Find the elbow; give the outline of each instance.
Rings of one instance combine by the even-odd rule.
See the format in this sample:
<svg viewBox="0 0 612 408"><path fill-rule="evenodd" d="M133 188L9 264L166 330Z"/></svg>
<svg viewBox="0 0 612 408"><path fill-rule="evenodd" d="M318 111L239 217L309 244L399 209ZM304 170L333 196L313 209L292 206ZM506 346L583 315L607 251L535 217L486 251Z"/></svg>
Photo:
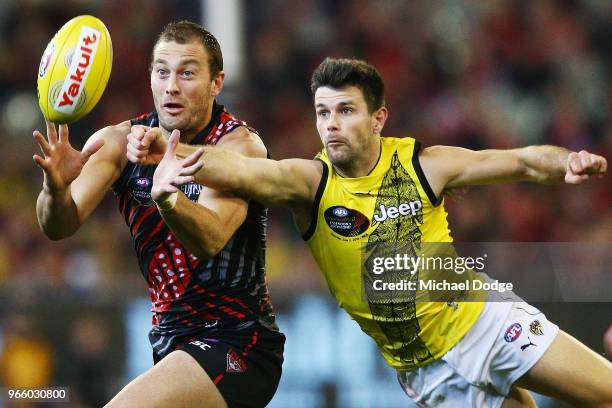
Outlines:
<svg viewBox="0 0 612 408"><path fill-rule="evenodd" d="M58 230L49 229L42 226L41 225L41 230L48 239L52 241L59 241L66 238L70 237L73 233L74 232L69 232Z"/></svg>
<svg viewBox="0 0 612 408"><path fill-rule="evenodd" d="M65 238L66 237L58 234L54 234L46 233L45 234L49 240L54 241L59 241Z"/></svg>
<svg viewBox="0 0 612 408"><path fill-rule="evenodd" d="M52 241L59 241L68 237L72 235L72 234L63 233L59 231L54 231L43 228L41 228L42 231L47 238Z"/></svg>
<svg viewBox="0 0 612 408"><path fill-rule="evenodd" d="M39 220L39 225L42 232L49 240L54 241L58 241L67 238L71 236L76 232L76 228L70 230L63 228L54 228L53 226L47 225Z"/></svg>

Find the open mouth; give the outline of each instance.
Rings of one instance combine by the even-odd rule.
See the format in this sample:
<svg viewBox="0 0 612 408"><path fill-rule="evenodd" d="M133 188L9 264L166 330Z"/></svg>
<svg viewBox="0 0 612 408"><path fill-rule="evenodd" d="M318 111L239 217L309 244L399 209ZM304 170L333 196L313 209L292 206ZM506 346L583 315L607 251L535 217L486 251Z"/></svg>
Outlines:
<svg viewBox="0 0 612 408"><path fill-rule="evenodd" d="M178 103L174 103L170 102L172 103L167 103L163 104L163 110L171 114L176 114L181 112L184 110L184 106Z"/></svg>

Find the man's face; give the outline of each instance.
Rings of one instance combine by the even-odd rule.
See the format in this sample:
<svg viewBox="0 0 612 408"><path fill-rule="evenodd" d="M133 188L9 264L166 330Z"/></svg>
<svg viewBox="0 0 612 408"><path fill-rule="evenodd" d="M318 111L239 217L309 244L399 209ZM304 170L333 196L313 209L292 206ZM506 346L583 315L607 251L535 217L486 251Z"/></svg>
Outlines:
<svg viewBox="0 0 612 408"><path fill-rule="evenodd" d="M317 129L330 160L335 166L341 167L349 165L356 160L360 160L361 155L369 154L375 132L376 119L374 114L370 114L361 90L354 86L348 86L340 89L325 87L318 88L315 93L315 106L317 118Z"/></svg>
<svg viewBox="0 0 612 408"><path fill-rule="evenodd" d="M223 72L219 73L215 78L211 78L208 62L208 54L203 45L196 41L181 44L171 41L161 41L155 46L151 74L151 86L155 107L158 114L161 127L168 131L179 129L182 133L192 137L204 127L210 119L210 114L214 98L220 93L223 82Z"/></svg>

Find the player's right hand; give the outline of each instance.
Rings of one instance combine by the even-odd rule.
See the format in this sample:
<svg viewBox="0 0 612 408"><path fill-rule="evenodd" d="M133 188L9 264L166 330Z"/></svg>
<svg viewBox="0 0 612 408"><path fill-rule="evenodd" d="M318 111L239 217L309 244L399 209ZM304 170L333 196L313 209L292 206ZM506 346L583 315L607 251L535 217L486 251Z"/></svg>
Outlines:
<svg viewBox="0 0 612 408"><path fill-rule="evenodd" d="M47 137L37 130L33 132L34 138L41 149L42 155L33 155L34 162L43 170L44 176L44 189L51 192L64 190L76 179L81 172L85 164L93 154L97 152L104 144L104 140L97 140L85 146L82 151L78 151L71 146L68 136L69 136L68 128L67 124L59 125L59 136L54 123L46 121Z"/></svg>
<svg viewBox="0 0 612 408"><path fill-rule="evenodd" d="M163 136L159 127L152 128L147 126L139 125L133 125L127 137L128 142L126 155L128 159L135 164L142 165L151 165L158 164L163 158L166 152L168 143Z"/></svg>
<svg viewBox="0 0 612 408"><path fill-rule="evenodd" d="M176 149L180 139L180 131L174 130L171 135L167 144L167 151L165 152L162 160L157 167L153 176L153 185L151 191L151 196L154 201L158 202L164 199L170 194L178 191L180 186L195 180L195 175L202 167L204 163L199 160L203 154L204 150L200 148L186 158L182 159L176 157Z"/></svg>
<svg viewBox="0 0 612 408"><path fill-rule="evenodd" d="M569 184L579 184L592 177L603 178L607 171L607 161L604 157L582 150L579 152L571 152L568 156L566 166L565 182Z"/></svg>

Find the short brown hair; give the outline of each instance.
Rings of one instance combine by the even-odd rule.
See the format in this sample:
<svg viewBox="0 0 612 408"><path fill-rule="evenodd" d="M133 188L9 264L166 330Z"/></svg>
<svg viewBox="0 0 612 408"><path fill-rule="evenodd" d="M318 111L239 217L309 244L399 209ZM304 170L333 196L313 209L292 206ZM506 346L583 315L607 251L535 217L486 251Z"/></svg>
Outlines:
<svg viewBox="0 0 612 408"><path fill-rule="evenodd" d="M195 39L201 43L207 51L209 55L209 69L211 77L215 77L219 72L223 70L223 59L220 46L216 38L199 24L185 20L178 22L172 22L167 24L159 35L153 49L154 50L158 43L163 41L170 42L172 41L181 44L185 44Z"/></svg>
<svg viewBox="0 0 612 408"><path fill-rule="evenodd" d="M316 69L312 75L311 84L311 90L314 98L316 91L319 87L329 87L334 89L338 89L348 86L355 86L361 90L368 107L369 113L372 113L385 105L384 84L381 77L376 68L365 61L356 59L340 59L326 58Z"/></svg>

